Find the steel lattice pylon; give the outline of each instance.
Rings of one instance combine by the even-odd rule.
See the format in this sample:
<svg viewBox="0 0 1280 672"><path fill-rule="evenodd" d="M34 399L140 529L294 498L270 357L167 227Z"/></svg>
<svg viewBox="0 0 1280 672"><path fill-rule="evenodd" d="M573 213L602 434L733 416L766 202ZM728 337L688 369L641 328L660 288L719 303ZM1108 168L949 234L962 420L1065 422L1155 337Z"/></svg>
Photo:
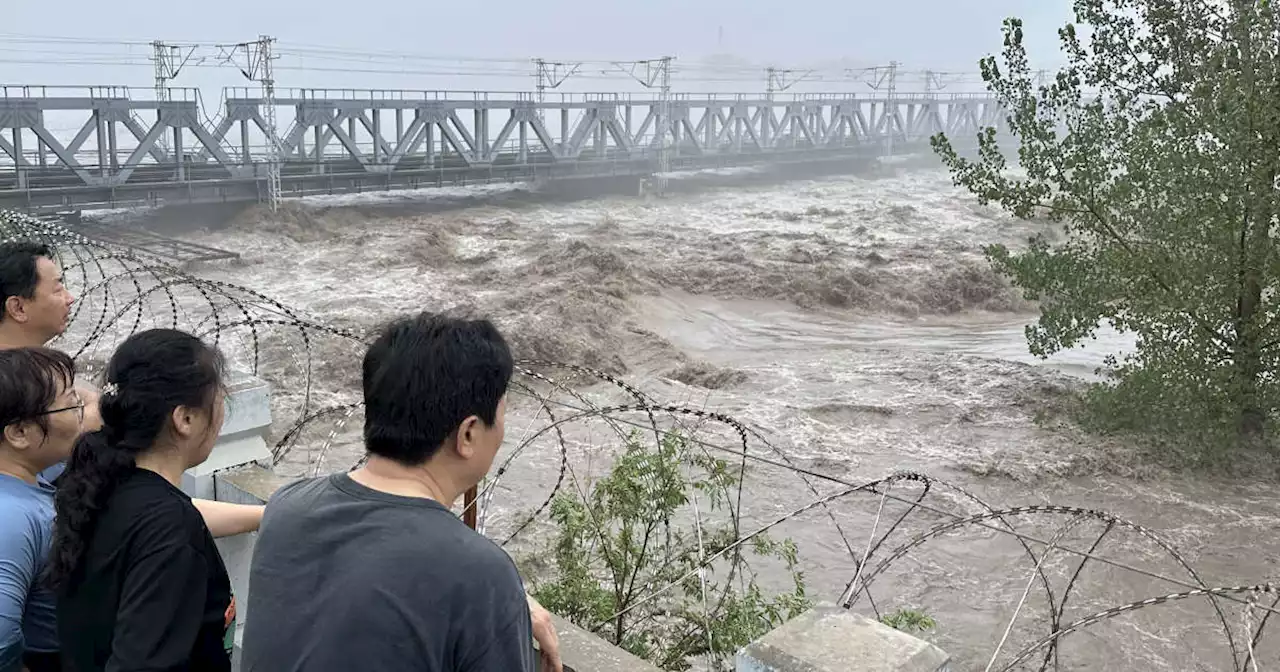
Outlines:
<svg viewBox="0 0 1280 672"><path fill-rule="evenodd" d="M263 117L265 122L268 150L267 174L268 180L268 199L272 212L278 210L281 193L281 155L278 139L276 117L275 84L272 63L273 59L272 48L274 38L263 35L258 39L257 54L259 61L259 78L263 94Z"/></svg>
<svg viewBox="0 0 1280 672"><path fill-rule="evenodd" d="M665 193L667 185L668 174L671 170L671 145L675 143L672 134L671 111L670 98L671 94L670 71L672 57L668 56L661 59L657 75L660 99L659 128L661 136L658 159L658 181L659 193Z"/></svg>
<svg viewBox="0 0 1280 672"><path fill-rule="evenodd" d="M657 89L658 95L654 109L654 134L653 141L656 154L656 172L659 193L664 193L667 185L668 174L671 170L671 151L675 141L675 128L672 122L671 97L671 67L674 57L667 56L657 59L614 63L615 67L630 76L646 88Z"/></svg>

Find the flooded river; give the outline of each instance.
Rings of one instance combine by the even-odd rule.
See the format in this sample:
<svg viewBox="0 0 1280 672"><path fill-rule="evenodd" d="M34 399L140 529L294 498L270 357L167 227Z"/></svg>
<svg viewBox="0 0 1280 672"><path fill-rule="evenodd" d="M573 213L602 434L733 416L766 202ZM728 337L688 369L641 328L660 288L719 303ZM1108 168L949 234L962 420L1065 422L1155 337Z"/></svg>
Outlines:
<svg viewBox="0 0 1280 672"><path fill-rule="evenodd" d="M846 176L682 194L659 200L610 197L567 203L502 193L467 207L425 214L324 200L275 215L247 212L228 227L191 234L193 240L242 252L241 264L198 269L202 276L249 286L328 324L360 330L402 311L472 305L496 317L522 356L581 365L617 374L661 402L724 413L760 431L751 448L765 458L843 481L860 484L900 469L927 473L996 507L1054 504L1109 512L1167 539L1210 586L1256 583L1277 577L1280 495L1270 481L1220 481L1168 474L1135 462L1126 446L1090 437L1054 419L1052 411L1101 364L1102 356L1132 347L1123 335L1104 332L1089 347L1041 361L1029 356L1022 333L1034 310L989 271L979 248L990 241L1020 245L1035 228L978 205L939 171L908 171L875 177ZM889 566L870 587L877 609L923 608L939 622L932 638L956 656L959 669L985 669L1012 619L1014 626L999 655L1002 662L1049 631L1048 600L1041 584L1026 588L1036 565L1012 536L972 525L923 543ZM1063 639L1060 670L1234 670L1217 612L1199 598L1153 606L1093 626ZM835 601L851 579L873 529L880 535L908 504L861 492L787 520L771 533L796 539L812 596ZM1106 607L1189 589L1196 582L1174 557L1137 531L1114 528L1092 553L1117 564L1089 563L1075 582L1061 620L1065 624ZM540 439L518 457L495 492L487 520L491 533L501 535L550 491L560 468L556 444ZM841 486L775 465L757 461L748 472L742 506L747 529L780 517ZM314 403L356 401L357 348L335 339L318 343ZM1087 551L1110 521L1059 510L1010 518L1021 533ZM977 502L938 483L870 564L931 525L983 511ZM609 438L599 422L569 432L576 475L592 470L590 451ZM1058 603L1082 556L1056 551L1041 564ZM352 420L336 437L322 470L342 469L358 459ZM512 444L543 422L530 399L517 399L508 431ZM277 467L286 474L309 473L317 453L299 448ZM616 389L602 383L582 389L601 403L628 403ZM1226 601L1222 609L1242 651L1243 609ZM300 402L298 390L278 391L279 418ZM733 432L707 427L701 437L733 447ZM1263 668L1276 669L1280 646L1263 643ZM920 485L899 483L890 493L914 502ZM323 443L331 424L320 424L309 440ZM855 608L873 613L865 597Z"/></svg>

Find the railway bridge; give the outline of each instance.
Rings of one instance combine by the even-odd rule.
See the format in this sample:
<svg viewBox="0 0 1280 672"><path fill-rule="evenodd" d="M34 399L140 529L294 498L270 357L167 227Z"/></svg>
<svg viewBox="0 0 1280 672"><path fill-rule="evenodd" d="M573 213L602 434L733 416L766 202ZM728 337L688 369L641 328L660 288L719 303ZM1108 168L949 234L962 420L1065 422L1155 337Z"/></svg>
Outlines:
<svg viewBox="0 0 1280 672"><path fill-rule="evenodd" d="M1004 114L987 94L681 94L657 95L323 89L281 89L268 98L252 88L225 88L220 109L205 109L197 89L174 88L139 96L126 87L86 87L0 86L0 206L38 212L183 203L266 201L274 193L277 197L612 175L646 175L761 163L873 158L917 150L933 133L944 132L962 143L986 127L1002 127Z"/></svg>

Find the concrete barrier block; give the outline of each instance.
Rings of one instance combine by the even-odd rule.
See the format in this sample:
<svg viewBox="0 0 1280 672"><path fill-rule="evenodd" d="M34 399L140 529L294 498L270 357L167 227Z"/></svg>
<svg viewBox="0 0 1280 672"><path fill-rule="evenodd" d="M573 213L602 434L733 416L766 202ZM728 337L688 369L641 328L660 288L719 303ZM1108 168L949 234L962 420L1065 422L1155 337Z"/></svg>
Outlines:
<svg viewBox="0 0 1280 672"><path fill-rule="evenodd" d="M216 500L230 503L256 505L265 504L280 486L292 480L275 474L266 468L255 464L251 464L232 470L214 475ZM231 580L234 594L247 597L250 562L257 536L255 532L215 540ZM247 599L241 598L237 603L242 619L247 607Z"/></svg>
<svg viewBox="0 0 1280 672"><path fill-rule="evenodd" d="M191 497L245 504L264 504L279 486L288 481L273 474L269 469L272 456L266 440L271 428L270 387L264 380L239 372L231 372L226 382L227 392L224 423L208 461L183 473L183 490ZM251 533L215 540L231 580L233 593L237 598L238 622L231 669L238 672L244 619L247 613L249 569L257 534Z"/></svg>
<svg viewBox="0 0 1280 672"><path fill-rule="evenodd" d="M265 466L257 464L248 464L240 467L217 473L215 479L217 500L243 504L265 504L279 487L298 479L278 475Z"/></svg>
<svg viewBox="0 0 1280 672"><path fill-rule="evenodd" d="M224 423L211 455L205 462L183 473L183 491L195 498L215 499L214 474L234 467L259 462L269 465L271 453L266 441L271 426L270 387L265 381L243 373L231 372L227 384L227 397Z"/></svg>
<svg viewBox="0 0 1280 672"><path fill-rule="evenodd" d="M237 656L247 612L249 584L249 571L257 536L255 532L216 539L215 542L227 571L231 582L232 592L236 599L237 615L237 629L235 635L235 650L233 650L233 657ZM232 668L238 670L237 664Z"/></svg>
<svg viewBox="0 0 1280 672"><path fill-rule="evenodd" d="M862 672L950 672L950 657L944 651L929 643L833 604L820 604L742 648L735 657L736 672L846 672L853 669Z"/></svg>
<svg viewBox="0 0 1280 672"><path fill-rule="evenodd" d="M609 643L592 633L559 616L552 614L560 644L561 656L566 672L661 672L660 668L628 652Z"/></svg>
<svg viewBox="0 0 1280 672"><path fill-rule="evenodd" d="M221 433L223 437L238 435L246 432L261 433L271 426L270 391L269 384L257 377L241 372L229 372L226 383L227 393L226 413Z"/></svg>

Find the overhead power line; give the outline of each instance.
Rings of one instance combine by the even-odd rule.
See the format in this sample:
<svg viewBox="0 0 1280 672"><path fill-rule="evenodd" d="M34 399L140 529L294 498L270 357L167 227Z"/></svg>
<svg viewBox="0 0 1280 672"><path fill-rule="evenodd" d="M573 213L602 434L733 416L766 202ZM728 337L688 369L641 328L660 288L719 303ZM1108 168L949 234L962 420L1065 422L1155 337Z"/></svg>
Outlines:
<svg viewBox="0 0 1280 672"><path fill-rule="evenodd" d="M274 72L311 72L383 77L392 76L523 80L538 71L530 63L543 63L541 91L556 88L548 85L572 69L572 80L620 82L632 77L618 63L638 63L644 61L560 60L420 54L388 50L364 50L286 41L276 43ZM192 42L181 44L0 33L0 63L20 65L126 67L225 68L226 58L217 54L241 44L236 42ZM876 78L886 70L886 66L851 68L834 65L807 67L764 66L746 63L672 62L667 70L672 86L721 84L774 92L827 86L858 90L860 81L876 87ZM896 66L895 90L934 92L952 86L982 84L978 73L912 70ZM155 44L167 45L180 50L157 61ZM156 69L157 82L173 79ZM556 64L566 65L565 73L556 72Z"/></svg>
<svg viewBox="0 0 1280 672"><path fill-rule="evenodd" d="M441 68L437 69L332 67L299 65L279 65L274 69L281 71L346 73L351 74L445 76L455 76L485 78L517 78L529 76L529 69L493 69ZM154 64L151 60L143 56L111 58L107 57L48 59L28 59L0 56L0 63L25 64L93 66L128 66L149 67ZM764 71L758 76L689 76L698 70L672 67L672 75L682 82L713 83L765 83ZM804 78L803 83L845 83L858 82L855 78L832 73L828 75L814 74ZM621 81L627 79L620 73L611 75L607 69L575 74L574 79L603 80ZM206 61L187 63L186 68L219 68L219 64ZM976 84L982 82L978 76L970 78L947 81L954 84ZM916 73L908 72L899 75L899 81L913 81Z"/></svg>
<svg viewBox="0 0 1280 672"><path fill-rule="evenodd" d="M106 40L98 38L83 38L56 36L43 36L6 33L0 33L0 38L6 43L24 43L75 44L95 45L106 46L110 45L119 46L124 45L131 46L149 46L146 41Z"/></svg>

